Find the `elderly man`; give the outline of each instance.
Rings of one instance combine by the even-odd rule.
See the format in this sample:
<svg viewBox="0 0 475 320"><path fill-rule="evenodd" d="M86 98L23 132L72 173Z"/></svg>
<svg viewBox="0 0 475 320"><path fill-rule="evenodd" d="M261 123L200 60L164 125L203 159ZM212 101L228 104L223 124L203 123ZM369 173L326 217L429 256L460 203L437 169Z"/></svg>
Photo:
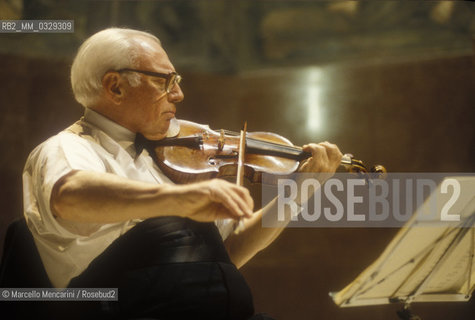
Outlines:
<svg viewBox="0 0 475 320"><path fill-rule="evenodd" d="M86 40L80 48L72 66L71 77L74 96L85 108L84 117L68 128L44 142L33 151L27 161L24 173L25 215L49 278L54 287L119 287L118 303L98 304L92 312L103 317L148 317L162 319L249 319L254 315L252 299L246 283L237 269L270 243L278 236L282 228L260 228L262 216L275 212L275 202L253 213L253 201L246 189L218 179L176 186L160 171L147 150L135 150L134 141L138 133L154 141L177 135L180 129L175 117L176 105L185 98L179 84L181 80L157 38L150 34L135 30L111 28L97 33ZM340 163L341 154L337 147L327 142L303 147L313 156L298 169L303 172L334 172ZM244 230L238 234L232 233L233 220L244 220Z"/></svg>

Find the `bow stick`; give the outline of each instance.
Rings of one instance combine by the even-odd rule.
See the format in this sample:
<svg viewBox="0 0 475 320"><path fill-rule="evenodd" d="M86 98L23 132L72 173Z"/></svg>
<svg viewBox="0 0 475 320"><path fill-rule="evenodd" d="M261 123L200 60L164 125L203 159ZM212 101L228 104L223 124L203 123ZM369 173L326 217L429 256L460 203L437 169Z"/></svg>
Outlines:
<svg viewBox="0 0 475 320"><path fill-rule="evenodd" d="M240 133L239 147L238 156L237 170L236 183L239 186L243 186L244 170L245 149L246 145L246 143L247 121L246 121L243 128ZM234 233L237 234L244 230L244 221L243 223L244 218L241 218L235 225Z"/></svg>

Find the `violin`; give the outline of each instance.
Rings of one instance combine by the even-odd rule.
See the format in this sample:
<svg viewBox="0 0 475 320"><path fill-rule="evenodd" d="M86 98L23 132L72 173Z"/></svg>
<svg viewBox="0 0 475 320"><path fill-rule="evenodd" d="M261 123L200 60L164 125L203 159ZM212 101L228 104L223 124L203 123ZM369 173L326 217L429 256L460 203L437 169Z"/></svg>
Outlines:
<svg viewBox="0 0 475 320"><path fill-rule="evenodd" d="M242 174L251 184L258 183L275 184L276 177L290 175L298 169L300 162L310 157L310 153L303 151L301 147L295 146L286 138L271 132L244 132L238 133L226 130L213 130L206 126L183 120L178 120L180 127L178 136L155 141L151 141L156 162L162 171L175 183L190 183L219 177L229 180ZM346 153L341 160L341 164L347 171L362 175L371 172L383 177L387 170L381 165L375 166L368 170L362 161L354 159L352 155ZM243 172L238 174L241 167Z"/></svg>

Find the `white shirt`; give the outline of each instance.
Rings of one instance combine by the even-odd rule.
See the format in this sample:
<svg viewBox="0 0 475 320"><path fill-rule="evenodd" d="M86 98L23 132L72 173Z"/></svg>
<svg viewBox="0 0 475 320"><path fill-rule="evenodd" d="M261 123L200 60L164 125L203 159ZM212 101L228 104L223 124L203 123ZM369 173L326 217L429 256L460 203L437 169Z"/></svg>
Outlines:
<svg viewBox="0 0 475 320"><path fill-rule="evenodd" d="M71 279L83 272L92 260L105 250L111 243L142 220L131 220L124 222L107 224L70 222L54 216L50 208L50 197L53 186L59 179L73 170L81 170L112 173L129 179L157 184L172 183L158 168L146 150L136 157L134 146L135 133L130 131L96 112L86 108L84 117L70 127L45 141L33 150L26 163L23 174L24 204L24 214L49 278L53 285L58 288L65 288ZM223 238L227 237L232 229L229 223L218 221L217 224ZM167 136L176 136L179 131L178 121L172 121Z"/></svg>

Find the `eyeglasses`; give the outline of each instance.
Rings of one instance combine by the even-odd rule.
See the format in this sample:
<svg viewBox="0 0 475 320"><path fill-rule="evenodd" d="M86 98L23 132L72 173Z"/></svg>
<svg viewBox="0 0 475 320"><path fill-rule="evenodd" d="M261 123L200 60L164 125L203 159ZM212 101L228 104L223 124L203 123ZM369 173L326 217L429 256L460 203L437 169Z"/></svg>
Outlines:
<svg viewBox="0 0 475 320"><path fill-rule="evenodd" d="M165 90L168 94L169 93L173 90L174 87L182 81L182 77L178 74L175 72L171 72L167 74L154 72L150 71L137 70L135 69L125 68L116 71L120 73L125 72L136 72L155 77L158 77L166 80L165 86Z"/></svg>

